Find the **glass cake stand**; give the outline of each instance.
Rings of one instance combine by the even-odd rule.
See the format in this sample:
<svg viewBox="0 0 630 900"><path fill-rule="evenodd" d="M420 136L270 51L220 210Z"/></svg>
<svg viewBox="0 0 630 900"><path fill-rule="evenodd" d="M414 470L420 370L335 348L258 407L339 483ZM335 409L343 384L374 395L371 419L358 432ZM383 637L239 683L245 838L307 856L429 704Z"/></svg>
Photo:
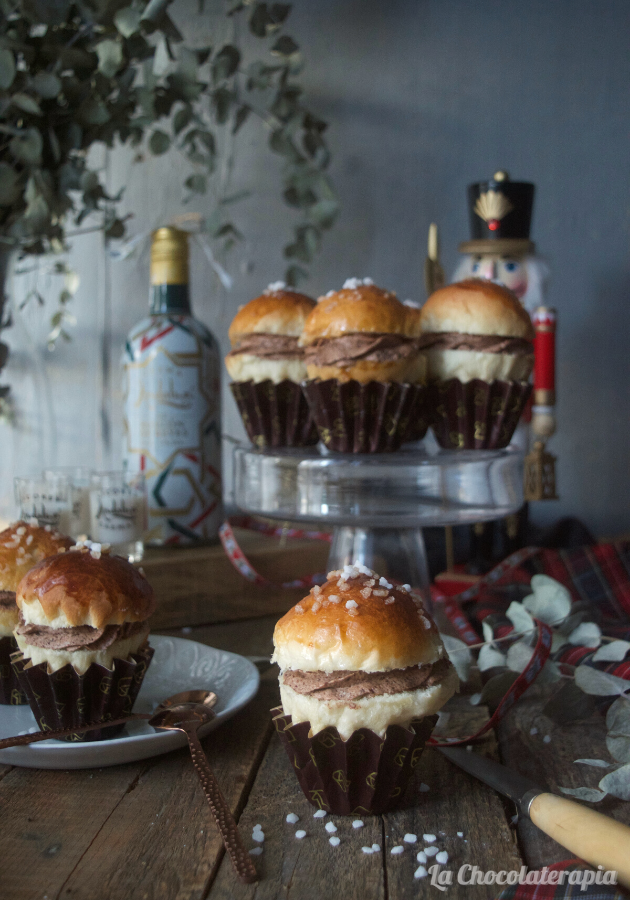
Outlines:
<svg viewBox="0 0 630 900"><path fill-rule="evenodd" d="M523 455L517 448L489 451L444 451L422 444L411 444L394 453L360 455L332 453L320 446L296 449L260 450L238 444L234 449L234 500L238 507L248 513L284 521L311 523L334 529L328 564L330 570L358 561L386 576L427 591L429 581L422 527L430 526L461 525L496 519L516 512L523 505Z"/></svg>

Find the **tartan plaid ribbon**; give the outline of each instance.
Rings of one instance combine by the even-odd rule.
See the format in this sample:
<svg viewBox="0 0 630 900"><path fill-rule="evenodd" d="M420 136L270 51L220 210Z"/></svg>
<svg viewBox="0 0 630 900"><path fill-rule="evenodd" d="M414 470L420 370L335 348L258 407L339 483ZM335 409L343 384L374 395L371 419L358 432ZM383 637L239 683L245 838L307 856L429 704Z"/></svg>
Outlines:
<svg viewBox="0 0 630 900"><path fill-rule="evenodd" d="M233 566L246 580L259 586L281 589L303 588L308 590L315 585L324 583L326 579L326 574L315 574L291 581L277 584L266 578L258 572L247 558L239 545L232 528L238 527L259 532L268 536L292 539L310 539L330 542L332 536L325 532L312 531L271 525L249 516L236 516L228 519L222 524L219 530L219 536L225 552Z"/></svg>

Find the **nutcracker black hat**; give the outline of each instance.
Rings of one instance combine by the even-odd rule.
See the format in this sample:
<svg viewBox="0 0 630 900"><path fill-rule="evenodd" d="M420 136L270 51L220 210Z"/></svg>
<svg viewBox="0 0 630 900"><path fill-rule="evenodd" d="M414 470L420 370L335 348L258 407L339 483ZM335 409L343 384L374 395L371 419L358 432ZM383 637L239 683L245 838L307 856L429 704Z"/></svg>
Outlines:
<svg viewBox="0 0 630 900"><path fill-rule="evenodd" d="M511 182L506 171L497 171L491 180L469 185L468 190L469 213L472 239L461 243L458 248L462 253L484 254L493 253L520 256L534 252L535 246L529 238L535 186L532 182Z"/></svg>

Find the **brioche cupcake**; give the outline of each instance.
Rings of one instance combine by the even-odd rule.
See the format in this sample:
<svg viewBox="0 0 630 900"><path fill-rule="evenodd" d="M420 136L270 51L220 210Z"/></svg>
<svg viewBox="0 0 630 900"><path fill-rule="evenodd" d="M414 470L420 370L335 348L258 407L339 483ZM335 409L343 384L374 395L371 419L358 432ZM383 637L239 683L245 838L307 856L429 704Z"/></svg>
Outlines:
<svg viewBox="0 0 630 900"><path fill-rule="evenodd" d="M115 736L124 726L107 727L107 721L128 715L131 711L153 653L148 643L148 619L155 607L153 591L146 578L126 560L102 551L100 544L77 544L68 552L45 559L28 572L17 587L16 598L19 614L15 637L20 653L13 656L13 663L20 685L27 698L37 722L43 730L53 730L103 722L103 728L71 736L66 740L89 741Z"/></svg>
<svg viewBox="0 0 630 900"><path fill-rule="evenodd" d="M18 624L18 608L16 602L16 589L23 576L35 565L45 558L67 550L73 543L71 538L62 536L49 526L40 527L35 519L28 521L18 521L0 533L0 704L22 704L27 702L20 688L11 664L11 655L18 650L13 633Z"/></svg>
<svg viewBox="0 0 630 900"><path fill-rule="evenodd" d="M431 386L432 425L439 444L446 449L496 449L508 446L531 391L528 380L533 367L533 347L534 331L529 315L514 294L506 288L486 280L469 279L443 287L432 294L420 312L421 345L427 355L429 379Z"/></svg>
<svg viewBox="0 0 630 900"><path fill-rule="evenodd" d="M297 343L307 317L315 306L315 301L303 294L288 290L282 281L270 285L263 294L241 307L231 324L229 333L232 349L225 359L227 370L233 380L230 386L249 437L253 444L258 448L303 446L317 442L317 433L300 386L306 375L303 350Z"/></svg>
<svg viewBox="0 0 630 900"><path fill-rule="evenodd" d="M424 419L426 360L419 347L419 318L417 312L401 303L395 294L374 285L370 279L348 279L340 291L332 291L320 300L306 321L299 343L304 349L308 380L303 387L321 440L330 450L359 453L395 451L407 437L410 422ZM414 437L422 436L420 429L416 426Z"/></svg>
<svg viewBox="0 0 630 900"><path fill-rule="evenodd" d="M272 660L280 666L280 691L282 706L273 711L275 723L306 797L315 805L337 814L380 813L399 804L437 718L436 713L459 687L456 673L449 661L436 626L409 585L398 587L359 564L329 573L327 583L316 587L277 623L274 634L275 651Z"/></svg>

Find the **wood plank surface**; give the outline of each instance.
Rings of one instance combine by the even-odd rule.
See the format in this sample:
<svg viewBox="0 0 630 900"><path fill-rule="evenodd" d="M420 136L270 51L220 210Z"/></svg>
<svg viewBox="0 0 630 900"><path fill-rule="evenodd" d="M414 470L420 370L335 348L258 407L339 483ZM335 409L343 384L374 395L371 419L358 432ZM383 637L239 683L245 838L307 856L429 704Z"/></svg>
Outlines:
<svg viewBox="0 0 630 900"><path fill-rule="evenodd" d="M253 825L260 824L265 835L263 854L253 857L260 879L257 884L243 885L237 881L228 860L224 859L209 895L212 900L271 900L276 897L285 900L321 900L326 897L350 899L361 896L363 900L382 900L386 897L383 852L363 855L362 846L383 845L383 827L381 817L364 817L364 828L352 828L352 818L336 816L314 818L315 809L304 796L278 737L274 735L239 823L242 835L251 849L261 845L252 839ZM329 821L335 824L340 842L338 847L331 847L325 826ZM296 824L286 823L286 815L292 812L300 817ZM294 834L301 829L306 831L306 837L300 840Z"/></svg>
<svg viewBox="0 0 630 900"><path fill-rule="evenodd" d="M436 834L435 846L450 853L446 868L452 870L456 892L458 867L468 862L484 869L519 869L522 863L513 832L508 826L501 798L449 763L437 750L427 749L420 762L407 808L382 816L363 816L363 828L353 829L353 818L330 815L322 819L313 818L314 809L303 795L279 739L274 735L241 818L241 833L251 837L254 825L260 824L265 835L262 854L254 858L261 877L258 885L240 885L224 858L209 895L210 900L277 900L320 900L323 896L367 900L400 900L404 898L436 896L429 877L415 880L414 874L418 867L417 854L423 847L423 834ZM450 706L449 731L464 735L477 729L486 718L486 711L471 707L466 698L457 698ZM324 825L331 820L335 824L341 843L332 848ZM488 887L466 887L466 897L487 898ZM485 752L496 758L497 747L492 737L482 744ZM286 815L291 811L300 816L298 824L286 824ZM379 851L366 855L361 848L378 844ZM302 827L308 834L303 840L297 840L294 832ZM404 842L405 834L417 835L416 844ZM403 854L391 856L393 846L404 846ZM423 783L430 786L429 792L421 788Z"/></svg>
<svg viewBox="0 0 630 900"><path fill-rule="evenodd" d="M550 690L534 686L519 701L500 724L498 731L502 760L504 764L530 778L540 787L561 795L560 787L596 787L607 770L574 763L577 758L601 759L613 762L607 750L605 740L606 731L604 715L595 714L587 720L559 726L540 713ZM566 849L543 833L525 817L518 822L519 839L524 858L531 869L573 857ZM599 803L585 804L630 826L630 803L609 796Z"/></svg>
<svg viewBox="0 0 630 900"><path fill-rule="evenodd" d="M223 855L223 846L187 750L181 750L156 760L144 770L133 787L116 806L69 876L60 893L61 897L85 900L176 900L203 900L215 870ZM267 744L271 728L269 709L277 700L277 686L272 682L263 682L259 694L253 703L206 739L204 744L210 764L218 779L230 808L238 816Z"/></svg>
<svg viewBox="0 0 630 900"><path fill-rule="evenodd" d="M407 809L384 816L386 837L388 900L402 900L409 897L436 897L437 888L430 885L430 876L415 881L414 874L418 867L417 853L427 846L435 846L448 853L448 859L443 868L452 872L453 884L449 894L458 896L458 890L471 900L496 896L497 891L478 885L462 887L457 884L458 870L465 865L476 865L482 870L518 870L522 863L514 831L510 828L502 798L497 794L450 762L436 749L428 748L422 756L418 776L430 789L424 792L416 792L416 802ZM455 697L445 708L452 713L443 734L462 736L473 733L487 721L486 708L471 707L467 697ZM484 741L474 744L474 752L498 760L498 749L494 736L491 732ZM416 834L418 839L416 844L406 845L403 840L405 834ZM427 845L422 839L423 834L436 835L437 841ZM405 846L404 854L391 856L392 846ZM423 864L427 869L436 862L433 857ZM464 876L471 876L468 868Z"/></svg>
<svg viewBox="0 0 630 900"><path fill-rule="evenodd" d="M141 565L156 592L157 609L151 620L152 629L163 629L250 618L272 613L280 616L303 597L304 590L285 590L258 586L247 581L235 570L220 544L205 547L148 549ZM329 548L328 543L314 540L290 540L285 542L236 528L239 542L256 570L275 583L290 581L303 576L325 571Z"/></svg>

